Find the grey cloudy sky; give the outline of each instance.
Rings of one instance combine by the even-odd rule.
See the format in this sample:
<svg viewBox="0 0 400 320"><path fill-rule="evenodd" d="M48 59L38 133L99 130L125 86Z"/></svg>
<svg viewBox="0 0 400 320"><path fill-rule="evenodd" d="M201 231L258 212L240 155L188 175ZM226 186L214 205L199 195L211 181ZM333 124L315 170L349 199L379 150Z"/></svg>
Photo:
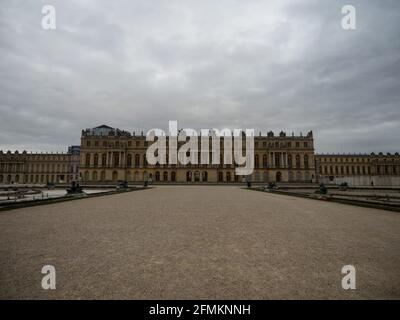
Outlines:
<svg viewBox="0 0 400 320"><path fill-rule="evenodd" d="M136 0L122 1L76 0L72 1L1 0L0 12L0 150L65 150L66 146L79 143L81 129L104 124L132 131L139 131L157 127L167 129L168 120L177 120L180 127L203 128L252 128L259 131L314 132L317 152L400 152L400 0L360 1L212 0ZM351 4L357 9L357 30L346 31L341 28L341 6ZM57 30L47 31L41 28L42 8L46 3L56 7Z"/></svg>

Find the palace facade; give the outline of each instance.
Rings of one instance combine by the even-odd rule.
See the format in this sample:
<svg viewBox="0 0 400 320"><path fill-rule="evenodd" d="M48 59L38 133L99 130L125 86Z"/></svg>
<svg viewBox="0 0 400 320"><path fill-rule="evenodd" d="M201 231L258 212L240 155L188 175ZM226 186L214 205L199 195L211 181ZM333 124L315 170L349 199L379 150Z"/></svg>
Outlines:
<svg viewBox="0 0 400 320"><path fill-rule="evenodd" d="M16 151L12 153L11 151L4 152L0 149L0 184L35 184L58 183L68 183L71 181L79 179L79 147L74 146L69 148L68 153L29 153L25 151L21 152Z"/></svg>
<svg viewBox="0 0 400 320"><path fill-rule="evenodd" d="M115 183L122 181L139 184L149 181L160 183L240 183L246 180L258 183L275 182L323 182L329 184L339 184L346 181L349 185L366 186L400 186L400 153L390 154L376 153L366 154L314 154L314 139L312 130L305 135L287 135L282 130L277 136L271 131L264 135L260 134L254 137L254 170L251 176L244 177L235 174L236 165L224 163L223 153L224 145L221 138L220 151L220 164L199 164L183 165L179 164L149 165L146 159L146 151L150 144L143 133L136 134L103 125L92 129L82 130L80 146L70 146L67 153L37 153L0 151L0 184L35 184L80 182L84 184ZM179 141L178 148L185 143Z"/></svg>
<svg viewBox="0 0 400 320"><path fill-rule="evenodd" d="M346 182L350 185L358 185L371 186L375 185L396 186L400 186L400 154L397 152L393 154L374 153L368 154L319 154L315 156L316 162L316 171L317 177L319 182L338 184Z"/></svg>
<svg viewBox="0 0 400 320"><path fill-rule="evenodd" d="M149 180L156 182L199 182L224 183L242 182L244 177L235 175L235 165L223 163L223 157L221 156L220 164L198 165L165 164L152 166L146 162L146 150L150 143L146 141L146 137L143 133L139 135L103 125L95 128L82 131L81 140L80 174L84 182L111 181L125 180L129 182L143 182ZM254 171L250 179L255 182L266 182L270 181L285 182L315 182L314 147L313 135L311 131L305 136L288 136L283 132L276 136L270 131L265 136L261 135L255 137L254 144ZM221 141L221 155L224 145Z"/></svg>

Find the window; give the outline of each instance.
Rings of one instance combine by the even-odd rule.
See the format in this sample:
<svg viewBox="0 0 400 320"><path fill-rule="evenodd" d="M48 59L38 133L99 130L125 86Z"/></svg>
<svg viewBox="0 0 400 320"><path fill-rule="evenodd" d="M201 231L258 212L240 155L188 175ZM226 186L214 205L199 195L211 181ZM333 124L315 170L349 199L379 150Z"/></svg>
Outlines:
<svg viewBox="0 0 400 320"><path fill-rule="evenodd" d="M114 153L114 166L119 166L119 162L120 164L119 159L119 154L118 153Z"/></svg>
<svg viewBox="0 0 400 320"><path fill-rule="evenodd" d="M255 167L258 168L259 166L259 157L256 153L255 158Z"/></svg>
<svg viewBox="0 0 400 320"><path fill-rule="evenodd" d="M263 167L267 167L267 156L265 153L263 156Z"/></svg>
<svg viewBox="0 0 400 320"><path fill-rule="evenodd" d="M102 155L102 165L103 167L106 166L107 156L104 152Z"/></svg>
<svg viewBox="0 0 400 320"><path fill-rule="evenodd" d="M276 154L275 155L275 165L276 167L280 167L280 153Z"/></svg>

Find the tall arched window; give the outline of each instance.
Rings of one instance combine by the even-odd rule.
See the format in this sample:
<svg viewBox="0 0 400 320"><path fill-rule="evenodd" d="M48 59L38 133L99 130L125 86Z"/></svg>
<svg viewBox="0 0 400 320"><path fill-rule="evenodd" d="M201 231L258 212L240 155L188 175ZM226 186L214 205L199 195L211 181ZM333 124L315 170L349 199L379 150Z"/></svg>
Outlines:
<svg viewBox="0 0 400 320"><path fill-rule="evenodd" d="M307 170L309 167L309 160L308 155L304 155L304 166Z"/></svg>
<svg viewBox="0 0 400 320"><path fill-rule="evenodd" d="M96 154L98 153L94 154L94 167L97 167L98 165L98 154Z"/></svg>
<svg viewBox="0 0 400 320"><path fill-rule="evenodd" d="M288 167L291 168L292 168L292 157L289 153L288 158ZM321 171L322 173L322 170Z"/></svg>
<svg viewBox="0 0 400 320"><path fill-rule="evenodd" d="M129 154L127 156L127 165L128 167L132 167L132 156L133 155Z"/></svg>
<svg viewBox="0 0 400 320"><path fill-rule="evenodd" d="M140 166L140 156L141 155L137 154L135 156L135 166L138 167Z"/></svg>
<svg viewBox="0 0 400 320"><path fill-rule="evenodd" d="M113 162L114 167L119 166L120 162L119 157L119 153L114 153L114 164Z"/></svg>
<svg viewBox="0 0 400 320"><path fill-rule="evenodd" d="M300 168L300 155L296 155L296 168Z"/></svg>
<svg viewBox="0 0 400 320"><path fill-rule="evenodd" d="M263 167L267 167L267 156L265 153L263 156Z"/></svg>
<svg viewBox="0 0 400 320"><path fill-rule="evenodd" d="M102 166L105 167L107 162L107 156L104 152L102 155Z"/></svg>
<svg viewBox="0 0 400 320"><path fill-rule="evenodd" d="M275 153L275 165L278 169L280 167L280 163L281 155L280 153Z"/></svg>
<svg viewBox="0 0 400 320"><path fill-rule="evenodd" d="M115 170L112 174L112 179L113 181L117 181L118 179L118 172L116 171Z"/></svg>
<svg viewBox="0 0 400 320"><path fill-rule="evenodd" d="M86 166L90 166L90 154L88 153L87 152L85 162Z"/></svg>
<svg viewBox="0 0 400 320"><path fill-rule="evenodd" d="M255 156L255 167L258 168L259 166L259 157L257 153Z"/></svg>

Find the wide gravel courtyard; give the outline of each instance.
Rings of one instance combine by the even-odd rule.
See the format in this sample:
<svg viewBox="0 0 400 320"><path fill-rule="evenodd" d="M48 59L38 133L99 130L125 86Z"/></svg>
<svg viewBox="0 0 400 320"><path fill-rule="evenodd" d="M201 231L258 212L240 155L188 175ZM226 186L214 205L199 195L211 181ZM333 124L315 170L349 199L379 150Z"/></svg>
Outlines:
<svg viewBox="0 0 400 320"><path fill-rule="evenodd" d="M358 298L400 298L400 217L399 213L252 191L232 186L159 186L147 190L8 211L0 212L0 298L58 298L209 299L331 298L339 299ZM350 264L356 267L356 290L345 290L341 288L342 266ZM41 268L48 263L56 268L56 290L43 290Z"/></svg>

